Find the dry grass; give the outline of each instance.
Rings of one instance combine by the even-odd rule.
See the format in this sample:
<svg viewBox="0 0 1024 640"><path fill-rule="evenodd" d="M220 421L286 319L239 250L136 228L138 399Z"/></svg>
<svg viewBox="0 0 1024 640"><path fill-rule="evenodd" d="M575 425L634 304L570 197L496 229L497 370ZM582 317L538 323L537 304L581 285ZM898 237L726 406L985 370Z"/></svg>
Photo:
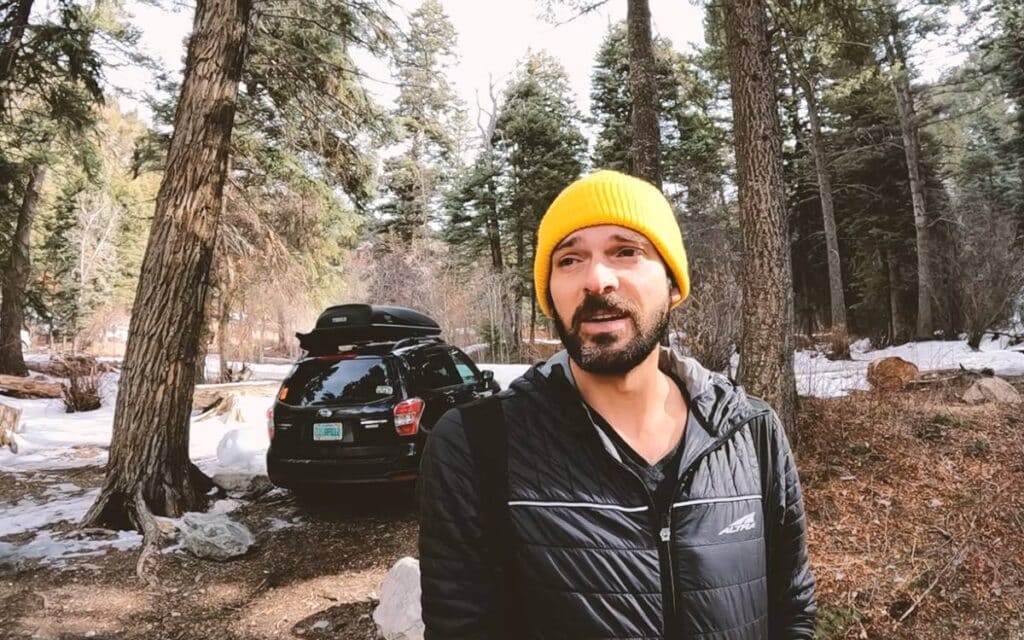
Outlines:
<svg viewBox="0 0 1024 640"><path fill-rule="evenodd" d="M962 382L939 388L933 387L895 394L864 393L841 399L805 399L800 410L805 444L798 456L810 525L809 542L817 578L820 609L818 638L1024 638L1024 496L1024 421L1018 408L994 405L969 406L957 401Z"/></svg>

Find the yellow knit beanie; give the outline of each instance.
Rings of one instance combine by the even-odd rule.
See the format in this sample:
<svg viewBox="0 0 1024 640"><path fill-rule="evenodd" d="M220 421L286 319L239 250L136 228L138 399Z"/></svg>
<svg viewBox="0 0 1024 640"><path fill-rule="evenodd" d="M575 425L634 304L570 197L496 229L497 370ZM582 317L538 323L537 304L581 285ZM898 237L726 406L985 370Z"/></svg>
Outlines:
<svg viewBox="0 0 1024 640"><path fill-rule="evenodd" d="M669 203L658 189L646 181L611 170L601 170L579 179L564 189L551 204L541 221L538 230L534 269L535 290L540 308L546 316L553 316L548 304L548 288L551 269L551 256L558 243L581 228L602 225L618 225L641 233L655 246L679 289L681 296L671 307L677 306L689 295L689 280L687 260L680 229Z"/></svg>

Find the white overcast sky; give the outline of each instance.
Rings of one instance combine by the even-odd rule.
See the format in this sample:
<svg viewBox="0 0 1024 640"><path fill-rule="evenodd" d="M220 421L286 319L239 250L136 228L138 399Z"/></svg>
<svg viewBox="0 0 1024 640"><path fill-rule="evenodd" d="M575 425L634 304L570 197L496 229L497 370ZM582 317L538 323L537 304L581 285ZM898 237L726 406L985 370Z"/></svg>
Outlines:
<svg viewBox="0 0 1024 640"><path fill-rule="evenodd" d="M441 0L458 34L458 64L448 75L474 119L477 90L486 99L489 75L493 76L499 92L518 62L530 50L546 50L565 66L581 108L585 111L589 108L589 83L593 59L609 24L625 18L626 1L612 0L602 10L557 27L540 19L540 5L534 0ZM191 29L193 8L179 3L177 10L133 2L129 7L135 23L143 32L142 47L149 53L158 57L168 69L180 73L184 52L184 38ZM686 51L703 44L703 9L686 0L650 0L655 32L670 38L678 49ZM372 76L386 82L367 82L367 87L387 103L394 95L386 65L357 55L357 60ZM148 74L132 69L114 69L108 76L114 84L141 93L151 84ZM411 13L419 4L419 0L396 0L401 10ZM126 109L137 105L133 99L121 99Z"/></svg>
<svg viewBox="0 0 1024 640"><path fill-rule="evenodd" d="M458 33L458 63L449 75L470 113L470 121L475 121L476 92L480 91L485 103L489 76L493 76L499 90L528 50L546 50L561 62L567 71L581 111L589 111L589 86L594 56L609 24L625 18L626 0L611 0L599 11L557 27L540 19L540 6L537 0L441 0ZM178 8L133 2L128 5L134 21L143 32L142 48L159 59L172 73L180 74L184 53L184 38L192 28L193 6L172 0ZM703 44L703 6L692 0L650 0L654 32L670 39L678 50L687 52ZM107 74L114 85L142 94L154 90L150 74L137 69L117 68ZM394 96L385 64L362 56L356 59L373 76L386 82L368 82L368 87L386 104ZM926 78L933 78L955 60L940 44L934 50L921 52L918 63ZM123 109L139 109L141 115L148 118L148 111L135 99L122 98ZM412 11L421 0L396 0L401 10Z"/></svg>

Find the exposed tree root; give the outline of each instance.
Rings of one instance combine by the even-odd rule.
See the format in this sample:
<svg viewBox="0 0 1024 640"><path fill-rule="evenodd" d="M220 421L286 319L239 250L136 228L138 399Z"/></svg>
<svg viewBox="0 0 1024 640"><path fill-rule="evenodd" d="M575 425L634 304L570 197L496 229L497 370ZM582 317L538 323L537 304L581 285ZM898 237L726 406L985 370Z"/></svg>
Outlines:
<svg viewBox="0 0 1024 640"><path fill-rule="evenodd" d="M156 575L160 550L161 535L155 519L147 506L140 488L135 494L131 516L135 523L143 531L143 549L136 564L136 574L140 580L151 586L156 586L158 581Z"/></svg>
<svg viewBox="0 0 1024 640"><path fill-rule="evenodd" d="M210 496L210 491L217 485L190 460L184 486L154 498L153 507L147 502L144 481L136 477L129 483L108 476L105 486L85 516L80 526L80 531L103 529L133 529L143 534L143 548L136 566L136 573L141 580L152 587L157 583L156 574L162 536L154 515L154 507L160 515L176 517L187 511L198 511L206 509ZM130 484L126 490L123 484ZM218 487L218 493L223 491Z"/></svg>

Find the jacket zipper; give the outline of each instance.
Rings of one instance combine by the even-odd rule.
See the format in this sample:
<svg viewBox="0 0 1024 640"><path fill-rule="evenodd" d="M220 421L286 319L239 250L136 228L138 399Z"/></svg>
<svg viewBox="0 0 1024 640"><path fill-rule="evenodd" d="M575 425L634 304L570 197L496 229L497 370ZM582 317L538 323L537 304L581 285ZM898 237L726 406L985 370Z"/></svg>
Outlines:
<svg viewBox="0 0 1024 640"><path fill-rule="evenodd" d="M654 498L643 479L632 469L614 457L615 462L633 476L642 486L654 518L655 537L658 542L659 560L664 559L665 563L659 562L668 569L668 593L666 594L666 582L662 580L663 609L667 610L668 614L663 615L663 638L669 639L670 623L673 631L682 632L677 620L677 608L671 546L672 521L671 516L674 502L680 489L689 481L692 469L710 453L743 427L754 420L767 414L767 412L759 412L747 418L724 434L699 453L681 475L680 480L673 489L665 514L658 514ZM581 404L593 428L599 429L593 419L589 408L581 399ZM667 599L668 607L664 606Z"/></svg>
<svg viewBox="0 0 1024 640"><path fill-rule="evenodd" d="M673 504L681 488L689 482L692 477L693 470L699 462L747 424L767 413L758 413L744 420L735 427L701 451L681 474L679 482L674 487L668 502L667 511L664 515L664 527L658 534L668 559L669 583L669 588L672 606L671 606L673 630L682 638L682 628L677 618L674 575L671 548L671 516L673 509ZM667 640L668 636L668 618L663 623L663 632ZM648 494L649 499L653 500L645 484L640 480Z"/></svg>
<svg viewBox="0 0 1024 640"><path fill-rule="evenodd" d="M672 566L671 539L671 499L664 514L658 513L657 505L654 498L645 481L634 470L617 459L613 457L616 463L634 477L642 487L652 514L653 533L656 541L659 554L659 568L667 567L668 573L668 593L666 594L666 582L659 569L659 574L662 584L663 609L667 611L663 616L663 626L662 633L664 638L668 638L670 619L673 625L676 617L676 607L674 577ZM588 407L584 404L582 405L594 429L599 429L595 423Z"/></svg>

